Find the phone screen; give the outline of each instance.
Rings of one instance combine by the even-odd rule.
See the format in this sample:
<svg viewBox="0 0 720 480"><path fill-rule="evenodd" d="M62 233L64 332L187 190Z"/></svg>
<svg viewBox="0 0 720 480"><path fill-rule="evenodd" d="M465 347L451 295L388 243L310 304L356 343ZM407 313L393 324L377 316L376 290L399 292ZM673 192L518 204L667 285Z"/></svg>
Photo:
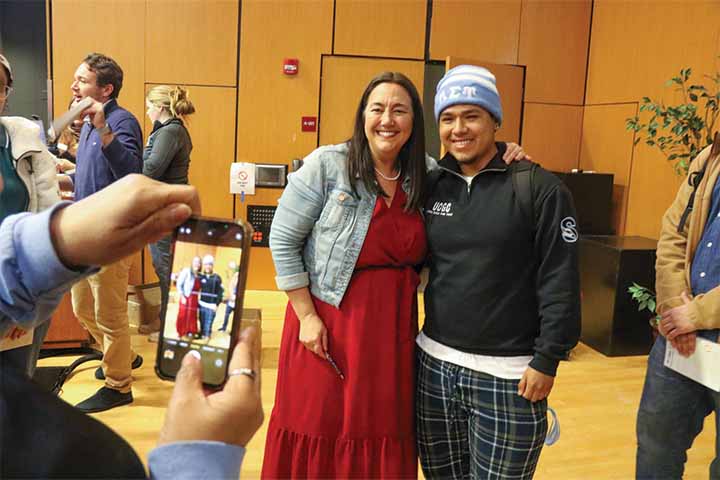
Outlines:
<svg viewBox="0 0 720 480"><path fill-rule="evenodd" d="M247 273L247 260L249 240L246 225L204 218L192 218L176 230L172 252L169 301L158 344L157 372L162 378L171 379L175 377L185 354L192 349L201 355L203 370L203 383L213 386L223 385L226 377L227 364L237 337L238 322L241 318L245 280Z"/></svg>

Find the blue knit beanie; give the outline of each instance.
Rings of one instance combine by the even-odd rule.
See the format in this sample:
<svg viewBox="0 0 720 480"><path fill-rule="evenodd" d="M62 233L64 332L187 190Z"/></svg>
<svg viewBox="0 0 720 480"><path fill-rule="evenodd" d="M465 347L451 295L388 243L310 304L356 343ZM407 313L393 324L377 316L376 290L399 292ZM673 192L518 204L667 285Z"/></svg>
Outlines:
<svg viewBox="0 0 720 480"><path fill-rule="evenodd" d="M494 118L498 124L502 124L502 109L494 75L486 68L470 65L460 65L449 70L440 81L437 86L434 107L435 116L438 121L442 111L451 106L461 104L468 104L477 105L488 111Z"/></svg>

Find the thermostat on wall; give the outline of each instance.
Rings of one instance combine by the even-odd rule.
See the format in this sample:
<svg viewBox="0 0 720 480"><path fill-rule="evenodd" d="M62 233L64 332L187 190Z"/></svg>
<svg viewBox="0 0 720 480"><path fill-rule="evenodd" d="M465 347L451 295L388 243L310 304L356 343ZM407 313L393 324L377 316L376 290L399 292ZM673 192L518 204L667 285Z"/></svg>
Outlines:
<svg viewBox="0 0 720 480"><path fill-rule="evenodd" d="M287 183L288 166L285 164L262 164L258 163L256 166L255 185L259 187L276 188L284 188Z"/></svg>

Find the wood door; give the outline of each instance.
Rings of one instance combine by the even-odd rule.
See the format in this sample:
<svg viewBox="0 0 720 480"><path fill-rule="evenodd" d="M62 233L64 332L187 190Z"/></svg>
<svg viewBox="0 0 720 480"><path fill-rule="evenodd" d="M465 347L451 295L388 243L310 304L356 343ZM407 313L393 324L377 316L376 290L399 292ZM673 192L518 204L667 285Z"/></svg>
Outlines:
<svg viewBox="0 0 720 480"><path fill-rule="evenodd" d="M399 71L406 75L415 84L421 99L423 94L424 62L418 61L360 57L350 57L324 56L322 67L321 92L321 103L319 125L319 145L342 143L351 137L354 118L358 103L369 81L378 74L384 71Z"/></svg>

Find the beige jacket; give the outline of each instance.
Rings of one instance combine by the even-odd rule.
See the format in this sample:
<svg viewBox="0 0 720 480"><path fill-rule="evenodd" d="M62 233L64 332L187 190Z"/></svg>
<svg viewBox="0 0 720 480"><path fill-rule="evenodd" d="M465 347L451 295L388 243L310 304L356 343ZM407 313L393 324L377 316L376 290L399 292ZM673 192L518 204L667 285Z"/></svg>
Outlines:
<svg viewBox="0 0 720 480"><path fill-rule="evenodd" d="M56 178L56 159L47 149L40 139L40 127L33 122L21 117L7 117L0 117L0 122L5 128L10 138L11 146L11 154L16 163L16 170L20 178L26 185L29 195L28 212L39 212L55 204L60 200L58 184Z"/></svg>
<svg viewBox="0 0 720 480"><path fill-rule="evenodd" d="M661 233L657 248L656 275L657 312L660 313L683 304L681 297L682 292L686 292L691 299L689 306L690 320L699 329L709 329L720 328L720 287L716 287L709 292L692 297L691 292L690 270L695 252L702 235L711 206L713 188L720 173L720 155L710 158L711 146L707 146L690 165L690 173L699 171L706 161L710 161L704 177L698 186L693 209L689 216L682 233L677 233L677 226L688 202L692 189L688 182L684 181L673 202L663 217Z"/></svg>

